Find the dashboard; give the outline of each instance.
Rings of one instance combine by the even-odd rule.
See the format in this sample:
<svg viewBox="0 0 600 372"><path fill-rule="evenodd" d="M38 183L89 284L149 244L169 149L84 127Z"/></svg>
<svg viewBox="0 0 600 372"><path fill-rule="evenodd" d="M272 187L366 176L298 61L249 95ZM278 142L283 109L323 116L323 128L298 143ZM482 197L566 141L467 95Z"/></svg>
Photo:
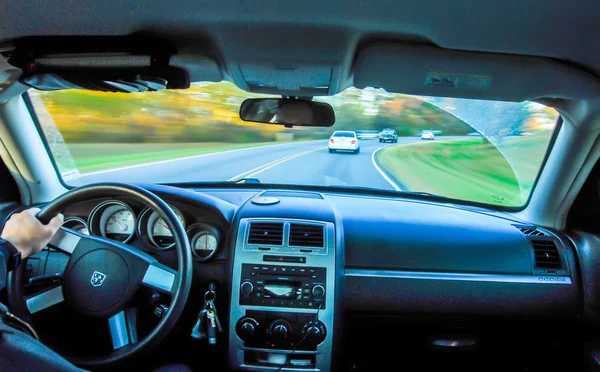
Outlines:
<svg viewBox="0 0 600 372"><path fill-rule="evenodd" d="M216 302L225 332L220 335L230 370L267 371L284 363L295 371L326 371L339 369L335 362L365 354L376 355L384 361L395 353L378 344L365 345L361 339L384 337L389 331L398 332L413 340L403 345L417 357L429 358L416 350L450 349L467 339L470 345L488 336L487 341L509 337L511 341L499 344L499 354L537 355L579 329L574 325L584 312L580 267L577 263L581 248L571 236L519 220L508 214L476 207L436 203L424 200L343 193L271 189L233 188L229 189L207 188L187 189L167 186L145 185L169 204L185 227L194 255L194 282L198 292L189 298L188 327L193 324L202 305L201 297L209 283L217 283L219 294ZM120 241L154 255L164 264L175 268L173 241L169 230L148 206L124 199L104 198L77 203L65 210L65 226L79 231ZM549 365L570 354L557 353L547 359ZM600 303L598 298L588 292L585 296L587 303ZM552 321L552 330L547 327L549 317Z"/></svg>

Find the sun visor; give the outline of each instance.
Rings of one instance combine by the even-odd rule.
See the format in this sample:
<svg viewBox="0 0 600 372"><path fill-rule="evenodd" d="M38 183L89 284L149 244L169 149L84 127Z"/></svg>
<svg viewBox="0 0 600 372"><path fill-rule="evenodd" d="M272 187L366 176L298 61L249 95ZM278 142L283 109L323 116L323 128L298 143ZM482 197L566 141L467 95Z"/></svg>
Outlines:
<svg viewBox="0 0 600 372"><path fill-rule="evenodd" d="M26 38L15 42L15 47L7 53L9 64L22 70L20 81L28 86L42 90L79 89L127 93L159 90L164 89L187 89L192 81L208 81L217 82L223 80L223 76L216 60L202 54L178 52L170 42L141 35L132 35L124 37L68 37L46 38Z"/></svg>
<svg viewBox="0 0 600 372"><path fill-rule="evenodd" d="M358 54L353 68L354 78L354 86L358 88L379 87L391 92L421 95L512 101L520 101L544 98L585 99L600 95L600 84L595 77L577 68L546 58L487 53L447 50L432 46L377 43L362 49Z"/></svg>

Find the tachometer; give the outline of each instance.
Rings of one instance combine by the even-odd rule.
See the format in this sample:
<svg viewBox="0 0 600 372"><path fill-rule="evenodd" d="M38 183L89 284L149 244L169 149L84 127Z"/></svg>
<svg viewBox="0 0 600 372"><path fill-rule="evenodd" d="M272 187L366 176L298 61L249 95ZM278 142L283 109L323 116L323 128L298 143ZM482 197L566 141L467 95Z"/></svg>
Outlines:
<svg viewBox="0 0 600 372"><path fill-rule="evenodd" d="M131 210L124 208L123 209L119 209L106 214L106 219L104 223L104 227L101 231L102 235L107 238L124 242L128 240L133 235L135 224L135 216Z"/></svg>
<svg viewBox="0 0 600 372"><path fill-rule="evenodd" d="M187 231L192 251L197 258L203 261L210 259L214 256L218 249L220 241L220 235L218 231L211 226L202 223L198 223L191 226Z"/></svg>
<svg viewBox="0 0 600 372"><path fill-rule="evenodd" d="M133 237L135 230L135 215L132 209L125 203L118 201L107 201L97 206L92 212L90 216L90 229L92 234L115 240L122 242L127 242Z"/></svg>

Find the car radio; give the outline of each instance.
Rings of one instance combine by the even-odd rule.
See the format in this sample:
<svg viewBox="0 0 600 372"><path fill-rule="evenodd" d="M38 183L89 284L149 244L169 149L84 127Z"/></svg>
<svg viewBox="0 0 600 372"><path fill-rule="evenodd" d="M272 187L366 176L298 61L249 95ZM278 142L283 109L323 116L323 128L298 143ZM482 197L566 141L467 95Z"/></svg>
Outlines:
<svg viewBox="0 0 600 372"><path fill-rule="evenodd" d="M325 299L326 289L326 268L295 266L269 265L243 264L240 287L240 305L252 305L270 307L277 307L325 309L326 303Z"/></svg>

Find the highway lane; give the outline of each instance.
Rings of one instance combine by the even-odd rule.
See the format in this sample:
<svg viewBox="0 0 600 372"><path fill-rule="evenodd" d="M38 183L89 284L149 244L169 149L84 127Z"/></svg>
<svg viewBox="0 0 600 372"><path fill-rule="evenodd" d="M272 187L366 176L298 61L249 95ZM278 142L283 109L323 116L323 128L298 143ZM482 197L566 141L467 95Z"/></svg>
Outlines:
<svg viewBox="0 0 600 372"><path fill-rule="evenodd" d="M263 183L336 186L357 186L391 190L399 189L391 180L387 180L382 172L378 170L373 161L373 153L383 147L396 144L381 143L377 140L360 140L361 150L359 154L343 153L328 153L327 140L321 140L229 151L171 160L82 175L79 180L83 183L110 181L136 183L147 183L205 182L231 180L243 177L257 178ZM407 138L399 138L398 144L422 141L417 136Z"/></svg>

